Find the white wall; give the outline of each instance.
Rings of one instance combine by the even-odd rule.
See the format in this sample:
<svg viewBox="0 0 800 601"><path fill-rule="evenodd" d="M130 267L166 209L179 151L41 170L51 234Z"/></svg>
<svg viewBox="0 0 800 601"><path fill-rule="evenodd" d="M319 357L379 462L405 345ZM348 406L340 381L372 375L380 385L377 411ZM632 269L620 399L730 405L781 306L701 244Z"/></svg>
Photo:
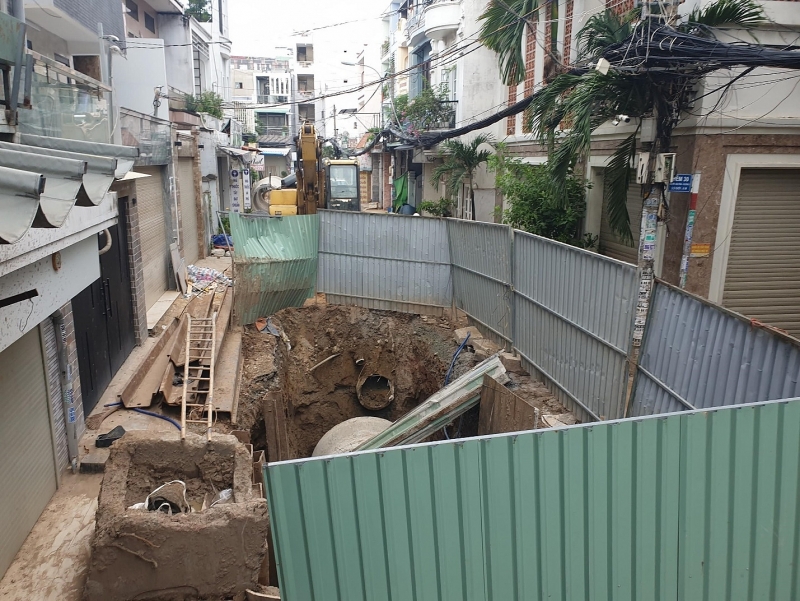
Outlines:
<svg viewBox="0 0 800 601"><path fill-rule="evenodd" d="M119 108L125 108L166 120L170 119L167 99L162 99L159 108L154 107L155 88L161 85L163 94L168 94L167 68L165 58L164 40L139 38L135 42L135 46L144 46L140 48L129 47L125 56L112 53L112 66L114 83L115 105Z"/></svg>
<svg viewBox="0 0 800 601"><path fill-rule="evenodd" d="M99 277L100 271L97 236L91 236L61 250L61 267L57 272L54 268L52 258L49 256L0 278L0 288L5 296L11 296L35 289L39 292L37 297L0 308L0 351L4 350L23 335L31 330Z"/></svg>
<svg viewBox="0 0 800 601"><path fill-rule="evenodd" d="M166 15L160 14L158 20L158 29L165 44L165 60L168 85L186 94L194 94L192 54L191 43L189 24L185 24L182 15Z"/></svg>

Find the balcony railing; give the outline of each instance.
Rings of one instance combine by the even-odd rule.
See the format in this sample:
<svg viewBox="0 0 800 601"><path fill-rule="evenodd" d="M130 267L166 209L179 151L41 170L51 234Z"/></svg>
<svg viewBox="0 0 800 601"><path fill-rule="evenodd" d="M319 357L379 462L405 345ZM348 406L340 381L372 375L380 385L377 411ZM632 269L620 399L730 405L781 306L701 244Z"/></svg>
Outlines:
<svg viewBox="0 0 800 601"><path fill-rule="evenodd" d="M30 52L35 64L30 75L30 91L30 108L18 108L19 129L22 133L106 143L110 142L109 114L106 93L111 89L101 82L36 53Z"/></svg>
<svg viewBox="0 0 800 601"><path fill-rule="evenodd" d="M273 104L284 103L289 102L288 95L269 95L259 94L257 97L257 104Z"/></svg>
<svg viewBox="0 0 800 601"><path fill-rule="evenodd" d="M126 109L120 109L120 127L122 144L139 148L140 154L136 162L136 166L147 165L159 165L168 163L171 158L171 137L170 124L166 122L160 122L149 116L133 112Z"/></svg>
<svg viewBox="0 0 800 601"><path fill-rule="evenodd" d="M447 101L440 101L440 105L443 109L444 118L438 120L431 123L428 127L429 130L441 130L454 129L456 125L456 110L458 101L454 100L449 100Z"/></svg>
<svg viewBox="0 0 800 601"><path fill-rule="evenodd" d="M284 136L288 136L290 132L290 128L288 126L276 127L273 126L269 127L259 126L258 129L261 135Z"/></svg>

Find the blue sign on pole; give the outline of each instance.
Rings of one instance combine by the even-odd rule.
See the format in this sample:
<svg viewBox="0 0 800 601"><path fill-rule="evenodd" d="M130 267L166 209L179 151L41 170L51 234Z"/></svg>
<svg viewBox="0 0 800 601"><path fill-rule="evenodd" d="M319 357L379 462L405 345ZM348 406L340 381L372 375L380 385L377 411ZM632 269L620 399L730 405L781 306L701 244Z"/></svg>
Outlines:
<svg viewBox="0 0 800 601"><path fill-rule="evenodd" d="M669 185L669 192L691 192L692 180L692 174L676 174L672 180Z"/></svg>

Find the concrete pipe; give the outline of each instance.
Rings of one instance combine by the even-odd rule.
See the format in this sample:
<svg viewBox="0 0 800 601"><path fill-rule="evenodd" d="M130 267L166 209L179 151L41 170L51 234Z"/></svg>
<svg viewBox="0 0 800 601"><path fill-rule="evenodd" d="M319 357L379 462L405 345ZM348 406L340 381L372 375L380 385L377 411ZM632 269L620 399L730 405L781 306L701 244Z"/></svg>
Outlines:
<svg viewBox="0 0 800 601"><path fill-rule="evenodd" d="M323 435L313 451L312 456L322 456L346 453L354 450L361 444L369 440L383 431L393 423L391 421L375 417L357 417L345 421L335 426Z"/></svg>
<svg viewBox="0 0 800 601"><path fill-rule="evenodd" d="M364 375L357 381L356 391L358 400L363 407L369 410L375 411L386 408L394 399L394 386L391 380L379 374Z"/></svg>

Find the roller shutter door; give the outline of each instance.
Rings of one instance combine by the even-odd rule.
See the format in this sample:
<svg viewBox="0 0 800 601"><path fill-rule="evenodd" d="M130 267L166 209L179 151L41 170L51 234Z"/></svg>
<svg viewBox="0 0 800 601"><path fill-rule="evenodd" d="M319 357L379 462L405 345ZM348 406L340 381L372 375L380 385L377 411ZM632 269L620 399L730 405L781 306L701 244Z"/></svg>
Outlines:
<svg viewBox="0 0 800 601"><path fill-rule="evenodd" d="M800 169L742 169L736 203L723 294L723 305L735 311L782 329L795 336L800 336Z"/></svg>
<svg viewBox="0 0 800 601"><path fill-rule="evenodd" d="M604 194L599 241L599 250L601 254L623 261L634 264L638 264L638 242L640 234L643 203L641 192L641 185L634 183L628 188L627 204L632 236L634 241L632 246L626 245L612 230L608 221L607 202Z"/></svg>
<svg viewBox="0 0 800 601"><path fill-rule="evenodd" d="M188 265L196 262L199 256L198 227L196 200L194 184L193 159L178 159L178 174L180 190L182 227L181 232L181 238L183 246L183 255Z"/></svg>
<svg viewBox="0 0 800 601"><path fill-rule="evenodd" d="M39 328L35 328L13 344L0 354L0 453L0 555L0 577L6 572L14 557L55 491L57 485L52 433L50 422L46 382Z"/></svg>
<svg viewBox="0 0 800 601"><path fill-rule="evenodd" d="M161 167L140 167L136 170L151 176L137 180L137 200L143 269L145 288L145 302L147 309L151 308L168 288L169 250L167 245L164 200L164 189Z"/></svg>

